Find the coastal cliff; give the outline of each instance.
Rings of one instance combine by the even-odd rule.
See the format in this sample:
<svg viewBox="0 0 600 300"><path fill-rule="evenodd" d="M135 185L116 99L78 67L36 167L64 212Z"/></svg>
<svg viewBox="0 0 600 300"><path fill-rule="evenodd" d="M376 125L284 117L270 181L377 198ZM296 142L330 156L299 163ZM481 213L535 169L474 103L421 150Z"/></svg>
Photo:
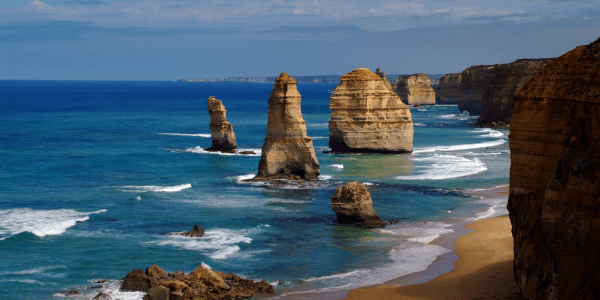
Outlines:
<svg viewBox="0 0 600 300"><path fill-rule="evenodd" d="M436 104L459 104L459 94L461 78L461 73L451 73L440 77L439 82L439 86L437 90L435 90L436 100Z"/></svg>
<svg viewBox="0 0 600 300"><path fill-rule="evenodd" d="M483 111L483 103L482 99L484 91L484 84L487 71L493 68L493 66L483 65L478 66L472 66L464 70L461 74L461 78L459 92L459 100L458 107L461 113L467 111L472 115L480 115Z"/></svg>
<svg viewBox="0 0 600 300"><path fill-rule="evenodd" d="M514 239L514 274L524 296L529 299L600 299L600 219L600 38L587 46L581 46L553 60L542 70L541 75L528 83L514 98L510 138L511 161L510 178L510 191L508 205Z"/></svg>
<svg viewBox="0 0 600 300"><path fill-rule="evenodd" d="M312 138L308 137L306 126L301 113L301 96L297 89L297 80L282 72L275 82L272 92L269 99L268 113L267 136L263 145L261 159L259 163L258 174L253 180L292 179L316 179L320 173L319 166L314 150Z"/></svg>
<svg viewBox="0 0 600 300"><path fill-rule="evenodd" d="M420 74L407 75L399 76L394 83L393 89L402 100L405 103L409 105L431 105L435 104L435 92L430 83L430 78L425 74L420 73Z"/></svg>
<svg viewBox="0 0 600 300"><path fill-rule="evenodd" d="M335 92L330 96L331 119L329 123L330 136L329 145L333 152L368 153L409 153L413 151L413 125L410 110L395 93L388 89L381 77L364 68L358 68L341 77L341 83L335 88Z"/></svg>
<svg viewBox="0 0 600 300"><path fill-rule="evenodd" d="M484 83L484 92L482 97L483 109L481 116L477 120L479 124L483 124L495 122L501 122L509 124L512 117L512 112L513 96L528 82L539 75L541 71L552 59L520 59L512 63L496 65L487 71Z"/></svg>
<svg viewBox="0 0 600 300"><path fill-rule="evenodd" d="M237 147L236 138L231 123L227 122L226 117L226 109L220 100L217 100L213 95L207 99L207 105L211 120L209 126L211 133L212 146L205 150L212 151L233 152Z"/></svg>

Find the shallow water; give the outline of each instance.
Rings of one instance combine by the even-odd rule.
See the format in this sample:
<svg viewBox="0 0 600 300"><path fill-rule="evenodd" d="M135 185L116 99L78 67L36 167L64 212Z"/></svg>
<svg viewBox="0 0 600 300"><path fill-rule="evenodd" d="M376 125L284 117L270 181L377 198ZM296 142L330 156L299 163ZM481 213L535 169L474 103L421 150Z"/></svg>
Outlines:
<svg viewBox="0 0 600 300"><path fill-rule="evenodd" d="M347 155L327 153L330 84L301 84L297 87L302 95L302 111L321 166L320 180L302 185L251 183L241 181L255 175L266 131L268 98L273 85L245 83L118 82L0 81L0 285L6 293L2 299L63 299L65 291L78 290L87 298L103 289L119 299L142 299L139 293L117 293L117 281L133 269L145 268L154 263L171 272L178 270L189 272L203 262L215 269L269 282L284 281L275 287L278 294L310 290L349 288L383 282L394 277L424 269L438 255L449 250L427 243L447 230L446 226L462 220L501 214L505 203L480 199L463 193L463 189L485 189L508 183L509 155L507 131L473 128L474 117L458 113L457 106L430 106L411 110L415 127L414 153L410 155ZM358 179L369 186L377 213L384 220L398 219L400 223L381 229L362 229L339 226L330 207L330 198L341 184ZM257 155L226 154L203 151L211 144L206 100L210 95L222 100L237 137L239 150L253 150ZM207 231L203 238L185 238L166 234L190 230L196 223ZM98 279L110 279L99 285Z"/></svg>

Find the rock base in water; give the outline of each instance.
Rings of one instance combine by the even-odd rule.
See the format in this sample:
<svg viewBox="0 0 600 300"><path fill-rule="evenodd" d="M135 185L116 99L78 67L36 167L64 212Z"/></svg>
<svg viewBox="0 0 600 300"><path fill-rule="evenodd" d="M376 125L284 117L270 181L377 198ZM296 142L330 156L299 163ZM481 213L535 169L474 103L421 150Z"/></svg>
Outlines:
<svg viewBox="0 0 600 300"><path fill-rule="evenodd" d="M347 183L338 188L334 196L332 196L331 208L336 213L339 223L370 228L377 228L384 227L388 224L379 218L373 209L371 196L367 188L361 183L357 181Z"/></svg>
<svg viewBox="0 0 600 300"><path fill-rule="evenodd" d="M227 122L226 117L226 111L221 101L216 99L213 95L207 99L207 105L211 120L209 126L211 133L212 146L204 150L209 151L217 151L229 153L234 153L237 147L236 138L231 123Z"/></svg>
<svg viewBox="0 0 600 300"><path fill-rule="evenodd" d="M192 230L185 232L172 233L169 235L174 235L188 237L200 237L204 236L204 230L201 228L196 224L195 224Z"/></svg>
<svg viewBox="0 0 600 300"><path fill-rule="evenodd" d="M165 271L156 265L153 265L144 272L141 270L134 270L127 275L123 280L121 287L121 291L140 291L148 293L144 296L144 300L188 300L211 299L240 299L252 297L259 293L274 294L273 286L265 281L256 282L238 277L237 275L229 273L227 275L217 271L212 271L203 265L186 275L182 270L172 274Z"/></svg>

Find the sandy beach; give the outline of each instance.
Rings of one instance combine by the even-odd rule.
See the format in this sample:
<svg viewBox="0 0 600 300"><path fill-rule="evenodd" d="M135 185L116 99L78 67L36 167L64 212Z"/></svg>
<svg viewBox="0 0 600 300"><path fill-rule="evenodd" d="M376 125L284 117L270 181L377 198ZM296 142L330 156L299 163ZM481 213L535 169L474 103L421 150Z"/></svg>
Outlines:
<svg viewBox="0 0 600 300"><path fill-rule="evenodd" d="M510 219L506 216L488 219L478 220L464 227L475 231L459 237L456 241L456 253L458 257L454 264L455 268L450 273L444 274L431 281L420 284L404 286L392 285L353 290L346 299L483 299L523 299L520 295L518 286L515 282L512 271L513 249Z"/></svg>

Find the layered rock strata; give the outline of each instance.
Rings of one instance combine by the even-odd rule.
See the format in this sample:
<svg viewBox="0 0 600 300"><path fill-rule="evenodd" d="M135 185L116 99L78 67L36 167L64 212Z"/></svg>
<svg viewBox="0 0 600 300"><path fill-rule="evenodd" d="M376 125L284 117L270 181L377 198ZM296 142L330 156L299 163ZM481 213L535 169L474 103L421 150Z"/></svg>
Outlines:
<svg viewBox="0 0 600 300"><path fill-rule="evenodd" d="M216 99L214 96L208 97L208 109L211 120L209 125L211 132L212 147L205 149L211 151L234 152L237 147L236 138L231 123L227 122L226 117L226 110L221 101Z"/></svg>
<svg viewBox="0 0 600 300"><path fill-rule="evenodd" d="M461 73L461 77L459 93L459 100L458 107L461 113L467 111L472 115L480 115L483 111L483 100L484 86L487 71L493 68L495 66L483 65L478 66L472 66L466 69Z"/></svg>
<svg viewBox="0 0 600 300"><path fill-rule="evenodd" d="M259 293L274 294L273 286L263 280L259 282L255 282L251 280L243 279L234 274L229 273L225 274L217 271L213 271L203 265L186 275L182 270L172 274L165 271L156 265L153 265L144 271L140 270L134 270L128 274L122 281L120 291L127 292L139 291L147 293L143 298L145 300L185 300L208 299L240 299L252 297Z"/></svg>
<svg viewBox="0 0 600 300"><path fill-rule="evenodd" d="M377 228L386 226L386 222L380 219L373 209L373 204L371 196L368 189L361 183L356 181L345 184L338 188L336 192L331 199L331 208L336 214L339 223L371 228Z"/></svg>
<svg viewBox="0 0 600 300"><path fill-rule="evenodd" d="M600 299L600 205L600 39L587 46L581 46L552 61L542 70L541 75L528 83L514 98L510 137L511 163L508 208L513 229L515 258L514 263L515 278L524 296L529 299Z"/></svg>
<svg viewBox="0 0 600 300"><path fill-rule="evenodd" d="M263 145L261 159L259 163L258 173L254 180L291 179L316 179L320 173L319 166L313 147L312 138L308 137L306 126L301 113L301 96L297 89L297 81L285 73L281 73L275 83L269 99L268 113L267 136Z"/></svg>
<svg viewBox="0 0 600 300"><path fill-rule="evenodd" d="M329 146L333 152L344 153L409 153L413 151L413 125L409 109L396 94L388 89L381 77L364 68L358 68L341 77L341 81L330 98L331 118L329 122L330 137Z"/></svg>
<svg viewBox="0 0 600 300"><path fill-rule="evenodd" d="M386 78L385 72L381 71L382 70L378 67L377 66L375 74L379 76L383 81L385 85L389 90L393 91L393 88L391 83L387 77Z"/></svg>
<svg viewBox="0 0 600 300"><path fill-rule="evenodd" d="M459 94L461 78L461 73L451 73L440 77L439 82L439 86L437 90L435 90L436 100L436 104L459 104Z"/></svg>
<svg viewBox="0 0 600 300"><path fill-rule="evenodd" d="M402 100L405 103L409 105L432 105L436 103L435 100L436 98L434 89L431 87L430 78L425 74L420 73L420 74L407 75L399 76L394 84L393 89Z"/></svg>
<svg viewBox="0 0 600 300"><path fill-rule="evenodd" d="M482 97L483 109L481 116L477 119L479 124L493 123L493 122L509 124L512 117L512 112L513 96L528 82L539 75L541 71L552 59L520 59L512 63L496 65L487 71L484 83L484 92Z"/></svg>

